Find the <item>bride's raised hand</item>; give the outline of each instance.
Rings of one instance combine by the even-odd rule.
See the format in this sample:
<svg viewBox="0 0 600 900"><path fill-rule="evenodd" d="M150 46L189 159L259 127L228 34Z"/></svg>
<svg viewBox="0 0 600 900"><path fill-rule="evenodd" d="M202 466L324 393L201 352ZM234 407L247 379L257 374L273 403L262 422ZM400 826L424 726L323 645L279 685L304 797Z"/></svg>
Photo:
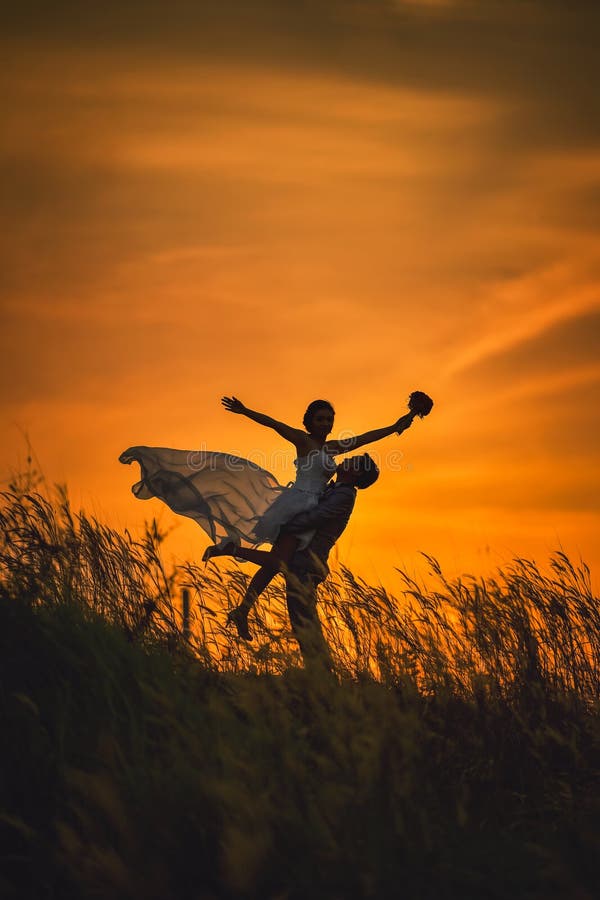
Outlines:
<svg viewBox="0 0 600 900"><path fill-rule="evenodd" d="M220 400L225 409L229 411L237 414L241 414L245 412L246 408L242 402L238 399L234 397L224 397Z"/></svg>
<svg viewBox="0 0 600 900"><path fill-rule="evenodd" d="M413 391L409 397L409 413L400 418L396 423L397 433L400 434L410 426L416 416L422 418L430 413L433 406L433 401L428 395L421 391Z"/></svg>
<svg viewBox="0 0 600 900"><path fill-rule="evenodd" d="M409 412L398 419L395 424L394 428L397 434L400 434L411 426L416 414L415 412Z"/></svg>

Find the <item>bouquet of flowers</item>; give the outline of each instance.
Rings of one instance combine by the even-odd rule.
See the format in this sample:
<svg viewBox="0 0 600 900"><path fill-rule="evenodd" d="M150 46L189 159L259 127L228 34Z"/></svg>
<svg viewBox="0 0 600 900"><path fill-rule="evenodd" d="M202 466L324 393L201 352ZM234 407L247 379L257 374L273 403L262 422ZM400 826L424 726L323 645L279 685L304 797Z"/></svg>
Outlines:
<svg viewBox="0 0 600 900"><path fill-rule="evenodd" d="M430 413L433 406L433 401L427 394L421 391L415 391L410 394L408 404L410 412L417 415L422 418Z"/></svg>

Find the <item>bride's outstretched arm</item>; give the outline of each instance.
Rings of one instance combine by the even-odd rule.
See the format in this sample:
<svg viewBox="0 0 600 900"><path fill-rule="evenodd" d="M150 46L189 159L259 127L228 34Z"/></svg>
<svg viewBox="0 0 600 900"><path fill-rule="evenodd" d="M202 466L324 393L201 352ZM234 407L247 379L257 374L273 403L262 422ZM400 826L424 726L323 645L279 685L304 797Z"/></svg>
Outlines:
<svg viewBox="0 0 600 900"><path fill-rule="evenodd" d="M331 453L336 454L349 452L370 443L376 442L394 433L401 433L410 427L416 414L409 412L390 425L382 428L372 430L359 435L349 437L341 440L327 441L326 447Z"/></svg>
<svg viewBox="0 0 600 900"><path fill-rule="evenodd" d="M223 397L221 401L223 406L229 411L234 413L243 415L262 425L273 429L285 439L294 444L299 452L306 449L307 441L307 436L305 432L300 429L294 428L267 415L250 409L243 404L240 400L234 397Z"/></svg>

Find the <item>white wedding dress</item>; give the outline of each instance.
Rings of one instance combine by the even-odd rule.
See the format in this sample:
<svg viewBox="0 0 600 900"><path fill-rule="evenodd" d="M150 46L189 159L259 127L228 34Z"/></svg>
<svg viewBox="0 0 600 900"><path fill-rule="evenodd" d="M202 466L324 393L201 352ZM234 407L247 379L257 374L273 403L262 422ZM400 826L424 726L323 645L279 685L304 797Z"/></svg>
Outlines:
<svg viewBox="0 0 600 900"><path fill-rule="evenodd" d="M132 492L140 499L159 498L176 513L192 518L204 529L214 543L227 537L242 546L254 546L275 541L282 526L297 514L314 507L336 468L334 457L323 448L295 460L296 480L286 487L281 486L272 474L248 460L229 454L212 451L192 451L136 446L125 450L118 459L123 463L139 462L142 480L133 485ZM299 548L305 547L312 536L312 532L299 535Z"/></svg>

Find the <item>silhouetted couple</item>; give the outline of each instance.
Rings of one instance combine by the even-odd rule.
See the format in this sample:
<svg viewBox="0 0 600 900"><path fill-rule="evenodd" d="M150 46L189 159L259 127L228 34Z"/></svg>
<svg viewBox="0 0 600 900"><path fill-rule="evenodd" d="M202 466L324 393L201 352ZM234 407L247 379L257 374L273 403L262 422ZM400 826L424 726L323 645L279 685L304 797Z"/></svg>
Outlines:
<svg viewBox="0 0 600 900"><path fill-rule="evenodd" d="M293 628L307 663L316 656L329 659L316 611L316 586L327 575L327 558L331 548L345 527L355 502L356 488L366 487L378 478L378 469L367 454L349 459L336 466L335 457L409 428L415 417L429 414L433 404L428 396L418 391L409 395L409 411L390 425L340 440L327 440L334 424L334 409L327 400L313 400L303 418L304 429L296 428L248 408L234 396L221 399L225 409L273 429L296 448L296 480L290 487L282 487L269 472L246 459L214 451L190 451L138 446L130 448L119 457L122 463L140 462L142 478L132 489L137 498L159 497L176 513L193 518L215 542L205 550L204 561L219 556L233 556L256 563L260 567L251 580L241 604L229 613L228 620L234 624L241 638L249 639L248 614L256 600L277 572L286 571L288 604ZM273 545L269 551L255 549L261 542ZM335 472L337 480L328 488L328 483Z"/></svg>

